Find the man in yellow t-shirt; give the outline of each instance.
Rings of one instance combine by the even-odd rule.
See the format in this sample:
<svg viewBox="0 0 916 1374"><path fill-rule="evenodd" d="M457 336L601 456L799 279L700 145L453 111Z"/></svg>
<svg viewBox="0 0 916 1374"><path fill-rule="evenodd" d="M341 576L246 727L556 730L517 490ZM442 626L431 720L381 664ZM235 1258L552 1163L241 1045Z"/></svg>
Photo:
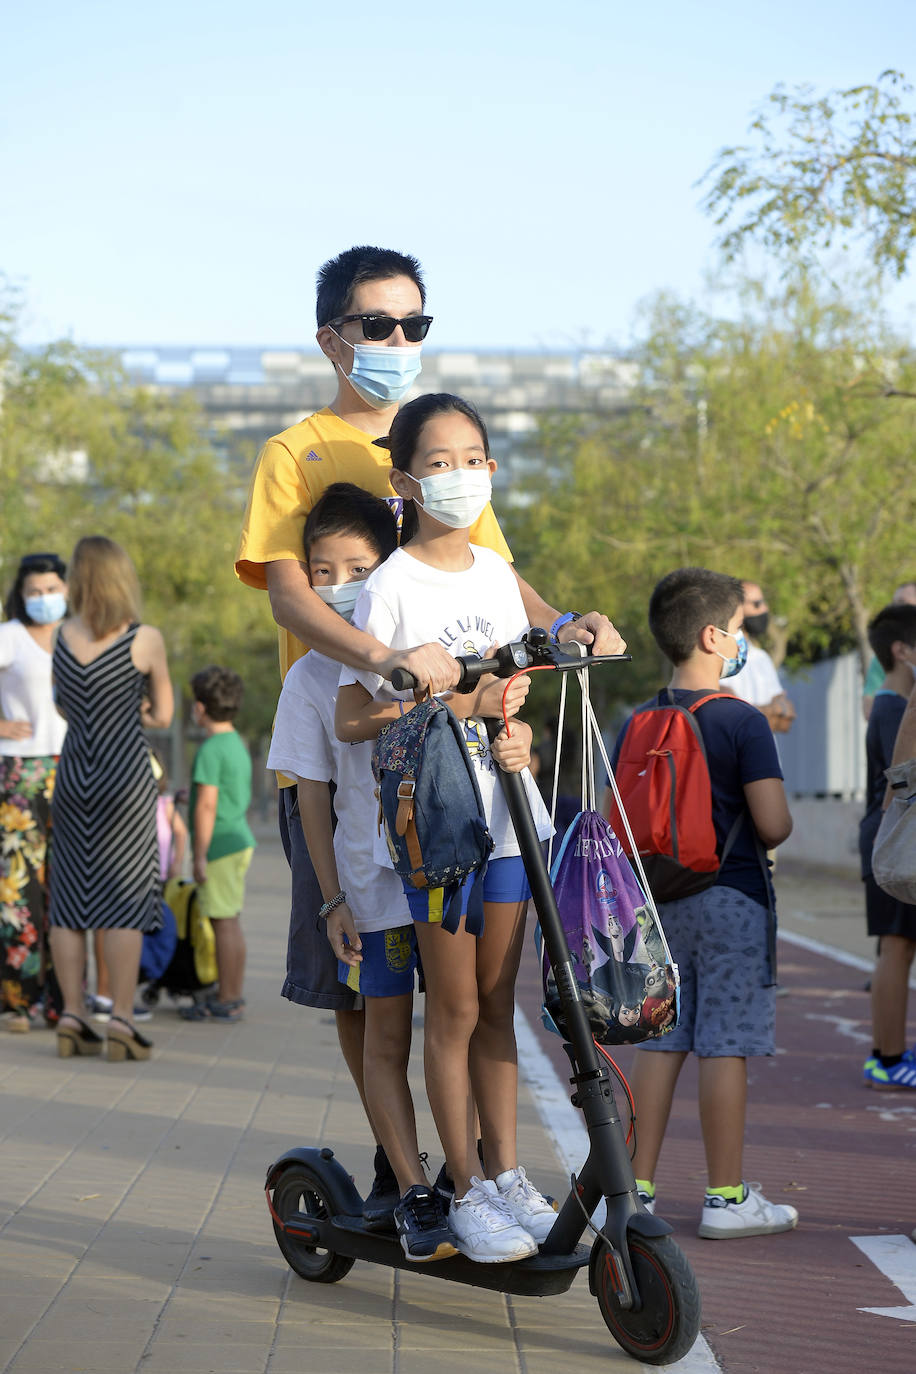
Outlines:
<svg viewBox="0 0 916 1374"><path fill-rule="evenodd" d="M279 629L281 674L311 646L345 665L389 677L395 666L405 667L434 693L445 691L459 680L456 661L437 643L396 652L350 624L319 598L310 585L302 544L305 518L323 491L333 482L348 481L392 502L398 501L389 483L390 457L373 441L387 435L400 402L420 372L421 345L432 319L424 314L425 288L419 263L410 255L366 246L351 248L323 265L318 274L316 342L335 369L337 388L330 405L266 442L252 474L236 563L237 576L248 585L267 590ZM280 777L280 832L292 872L292 904L284 996L297 1003L335 1010L341 1048L357 1086L362 1090L362 1017L357 996L337 979L337 963L315 916L323 902L302 832L295 785ZM623 642L606 617L593 611L563 627L563 636L591 642L596 653L621 652ZM490 506L472 529L472 541L494 549L511 562L511 555ZM563 618L519 578L529 623L552 627ZM373 1197L384 1191L386 1161L378 1161Z"/></svg>

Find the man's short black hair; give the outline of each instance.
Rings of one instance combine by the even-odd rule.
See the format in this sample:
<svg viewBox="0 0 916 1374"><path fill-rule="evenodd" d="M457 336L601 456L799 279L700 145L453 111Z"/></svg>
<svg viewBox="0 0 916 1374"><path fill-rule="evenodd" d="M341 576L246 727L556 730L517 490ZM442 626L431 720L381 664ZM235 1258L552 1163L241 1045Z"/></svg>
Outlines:
<svg viewBox="0 0 916 1374"><path fill-rule="evenodd" d="M324 263L317 275L316 317L319 328L350 312L353 293L357 287L367 282L405 276L412 280L420 292L421 306L425 306L426 293L420 264L415 257L394 251L365 245L353 247Z"/></svg>
<svg viewBox="0 0 916 1374"><path fill-rule="evenodd" d="M307 562L312 547L319 538L339 534L349 534L366 540L381 560L387 559L399 545L396 515L386 501L351 483L334 483L327 488L310 512L306 520L303 535L303 546Z"/></svg>
<svg viewBox="0 0 916 1374"><path fill-rule="evenodd" d="M696 647L699 634L710 623L723 631L745 600L743 586L740 579L699 567L686 567L671 572L659 581L653 591L649 607L649 627L662 653L675 666L685 662Z"/></svg>
<svg viewBox="0 0 916 1374"><path fill-rule="evenodd" d="M892 647L895 642L901 641L909 646L916 646L916 605L891 603L880 610L868 625L868 638L872 649L886 674L892 670L895 664Z"/></svg>
<svg viewBox="0 0 916 1374"><path fill-rule="evenodd" d="M209 665L194 674L191 680L191 687L194 700L199 701L210 719L217 722L231 721L238 712L242 703L244 689L241 677L232 670L216 665Z"/></svg>

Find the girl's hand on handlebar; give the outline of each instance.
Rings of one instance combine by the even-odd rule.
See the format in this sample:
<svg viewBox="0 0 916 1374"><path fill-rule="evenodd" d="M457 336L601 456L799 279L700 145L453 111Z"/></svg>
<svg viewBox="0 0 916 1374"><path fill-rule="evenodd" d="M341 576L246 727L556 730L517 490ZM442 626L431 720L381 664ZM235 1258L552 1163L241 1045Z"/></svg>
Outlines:
<svg viewBox="0 0 916 1374"><path fill-rule="evenodd" d="M588 646L591 653L595 655L618 654L626 652L626 643L607 616L595 610L581 616L578 620L569 622L558 631L557 638L561 644L575 640Z"/></svg>
<svg viewBox="0 0 916 1374"><path fill-rule="evenodd" d="M503 694L505 693L505 713L507 717L515 716L521 708L529 692L531 681L530 676L524 675L517 678L507 687L505 680L488 676L482 679L475 695L474 704L471 714L486 717L501 717L504 711ZM484 660L494 658L499 647L499 643L492 643L483 655Z"/></svg>
<svg viewBox="0 0 916 1374"><path fill-rule="evenodd" d="M358 966L362 959L360 938L356 929L354 919L348 905L345 901L332 911L326 919L326 932L333 951L337 959L353 967Z"/></svg>
<svg viewBox="0 0 916 1374"><path fill-rule="evenodd" d="M390 675L395 667L405 668L416 680L419 689L428 688L431 695L444 692L457 685L460 677L460 669L456 659L438 643L428 643L411 649L393 652L378 670L381 676L390 681Z"/></svg>
<svg viewBox="0 0 916 1374"><path fill-rule="evenodd" d="M519 772L529 765L531 756L531 746L533 735L532 728L525 722L517 719L512 722L511 736L507 736L504 728L491 743L491 751L494 759L502 770L508 772Z"/></svg>

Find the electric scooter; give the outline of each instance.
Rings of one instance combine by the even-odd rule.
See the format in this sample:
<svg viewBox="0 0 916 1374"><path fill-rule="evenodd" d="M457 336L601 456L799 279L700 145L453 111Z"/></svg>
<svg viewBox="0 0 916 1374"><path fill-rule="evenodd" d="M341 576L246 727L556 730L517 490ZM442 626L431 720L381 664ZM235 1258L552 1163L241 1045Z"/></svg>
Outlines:
<svg viewBox="0 0 916 1374"><path fill-rule="evenodd" d="M700 1299L695 1277L684 1254L670 1237L672 1227L641 1204L608 1070L593 1040L521 775L499 773L530 884L535 907L561 999L571 1067L572 1104L582 1111L589 1139L589 1153L537 1255L524 1260L497 1264L477 1263L461 1255L423 1266L408 1262L396 1235L367 1230L361 1216L363 1201L351 1177L329 1148L292 1148L273 1162L267 1171L266 1196L277 1242L291 1269L310 1282L332 1283L344 1278L357 1258L469 1285L526 1296L546 1296L568 1291L579 1270L587 1267L589 1288L613 1337L628 1354L648 1364L672 1364L692 1347L700 1326ZM569 672L630 657L626 655L590 656L567 653L542 629L531 629L521 641L498 648L495 659L463 658L459 691L471 691L484 673L505 679L532 668ZM406 670L395 670L391 681L398 691L416 685ZM591 1227L590 1219L603 1198L607 1217L600 1229ZM580 1243L588 1227L596 1231L592 1246ZM491 739L499 731L501 721L488 722Z"/></svg>

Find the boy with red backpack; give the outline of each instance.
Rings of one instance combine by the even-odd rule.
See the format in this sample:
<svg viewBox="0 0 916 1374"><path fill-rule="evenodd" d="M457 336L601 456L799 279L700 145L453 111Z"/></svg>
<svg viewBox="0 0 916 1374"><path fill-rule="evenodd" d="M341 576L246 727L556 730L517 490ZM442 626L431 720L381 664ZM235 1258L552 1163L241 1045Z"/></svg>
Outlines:
<svg viewBox="0 0 916 1374"><path fill-rule="evenodd" d="M746 1056L774 1054L775 910L765 850L784 842L792 828L772 733L763 714L736 696L718 691L719 679L739 673L747 655L742 623L743 586L737 579L701 568L682 568L669 574L656 585L649 604L649 627L673 669L670 686L635 711L617 739L612 765L681 980L680 1020L675 1030L637 1050L632 1084L638 1112L637 1148L633 1166L643 1203L654 1212L655 1173L679 1072L690 1050L699 1058L699 1108L709 1177L698 1235L717 1240L793 1229L799 1216L793 1207L771 1203L742 1180L747 1079ZM616 808L609 815L617 831Z"/></svg>

